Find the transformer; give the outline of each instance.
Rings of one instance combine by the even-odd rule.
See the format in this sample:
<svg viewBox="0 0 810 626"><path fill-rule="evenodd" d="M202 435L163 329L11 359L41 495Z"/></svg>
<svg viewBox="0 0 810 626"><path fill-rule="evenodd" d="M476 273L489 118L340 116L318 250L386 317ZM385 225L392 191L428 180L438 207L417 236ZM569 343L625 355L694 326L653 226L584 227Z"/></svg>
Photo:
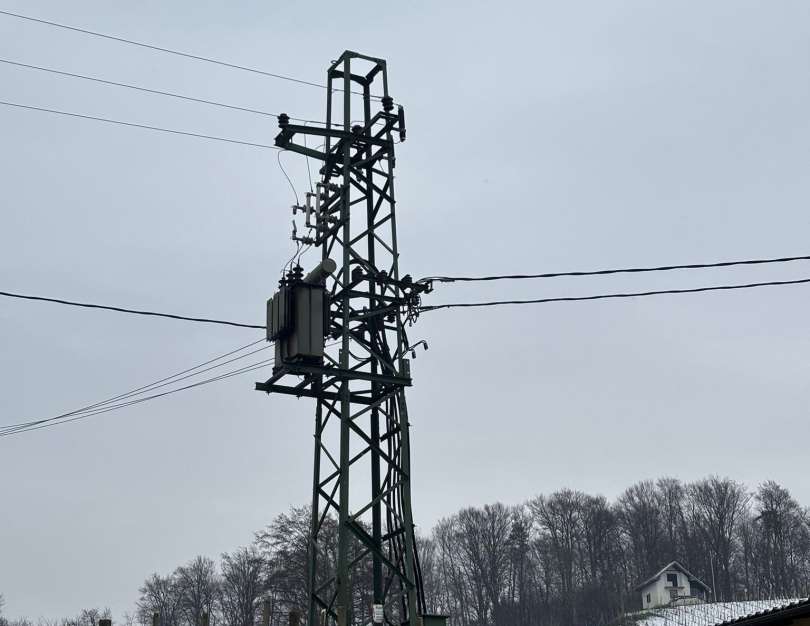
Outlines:
<svg viewBox="0 0 810 626"><path fill-rule="evenodd" d="M300 267L281 283L279 290L267 302L267 340L275 342L276 369L286 363L321 364L324 356L324 340L328 330L329 300L324 283L327 276L334 272L336 265L331 259L326 259L302 280Z"/></svg>

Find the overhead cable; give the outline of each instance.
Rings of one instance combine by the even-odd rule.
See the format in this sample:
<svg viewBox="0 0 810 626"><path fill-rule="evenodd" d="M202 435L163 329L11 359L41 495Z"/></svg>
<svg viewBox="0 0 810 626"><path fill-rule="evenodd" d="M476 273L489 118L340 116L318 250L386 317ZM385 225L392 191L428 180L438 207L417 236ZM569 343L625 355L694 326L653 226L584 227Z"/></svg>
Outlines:
<svg viewBox="0 0 810 626"><path fill-rule="evenodd" d="M80 27L71 26L66 24L2 10L0 10L0 14L45 25L68 30L91 36L105 39L195 60L265 76L323 89L329 89L326 85L260 69L228 62L208 57L146 43L114 35L107 34ZM372 98L379 100L381 96L371 95ZM357 95L364 95L363 92L350 92ZM342 91L340 88L332 91Z"/></svg>
<svg viewBox="0 0 810 626"><path fill-rule="evenodd" d="M167 385L157 383L174 378L169 384L173 384L189 377L176 378L176 377L252 346L264 340L260 339L235 350L205 362L199 365L141 388L86 407L50 418L36 420L10 425L0 428L0 438L22 433L79 421L97 415L106 413L163 397L179 392L195 388L235 376L255 371L269 366L275 363L275 358L266 359L252 363L234 370L163 392L121 402L110 403L114 400L125 400L133 395L140 395L133 392L143 390L150 392ZM215 366L196 372L190 376L195 376L265 349L272 346L268 346L248 353ZM339 341L327 342L326 347L331 347L340 343Z"/></svg>
<svg viewBox="0 0 810 626"><path fill-rule="evenodd" d="M266 149L280 149L275 146L221 137L146 125L118 120L46 108L4 101L0 101L1 105L72 117L102 122L173 134L193 137Z"/></svg>
<svg viewBox="0 0 810 626"><path fill-rule="evenodd" d="M12 17L72 31L88 35L157 51L235 69L315 87L326 88L324 85L296 78L291 76L270 72L259 69L227 62L203 56L180 51L103 33L83 28L68 25L52 21L7 11L0 10L0 14Z"/></svg>
<svg viewBox="0 0 810 626"><path fill-rule="evenodd" d="M468 282L550 278L565 277L592 276L626 273L636 273L655 272L688 269L700 269L777 263L810 260L810 255L797 256L704 263L611 269L607 269L584 271L573 271L531 274L500 275L472 277L466 276L434 276L422 278L417 282Z"/></svg>
<svg viewBox="0 0 810 626"><path fill-rule="evenodd" d="M94 77L20 62L7 59L0 58L0 63L4 63L9 65L51 73L62 76L85 80L107 85L130 89L152 94L170 97L192 102L255 114L277 118L279 114L257 109L224 103L151 88ZM289 119L305 123L322 124L323 122L301 118L289 117Z"/></svg>
<svg viewBox="0 0 810 626"><path fill-rule="evenodd" d="M241 323L230 321L217 319L194 317L151 311L125 308L121 307L80 302L40 296L35 296L9 292L0 291L0 296L35 301L41 301L85 308L107 310L124 313L131 314L166 318L178 320L231 326L235 327L257 329L265 329L266 325L258 325Z"/></svg>
<svg viewBox="0 0 810 626"><path fill-rule="evenodd" d="M144 394L220 367L249 356L271 347L270 345L249 352L215 365L210 365L262 342L266 342L266 338L262 338L205 361L199 364L153 382L72 411L47 418L14 424L8 424L0 426L0 433L42 423L46 423L94 410L131 397Z"/></svg>
<svg viewBox="0 0 810 626"><path fill-rule="evenodd" d="M726 285L681 289L659 290L640 292L617 293L586 296L562 297L516 300L454 303L420 306L419 311L426 312L442 309L459 308L490 307L508 305L542 304L556 302L569 302L642 297L671 294L684 294L726 290L734 290L773 286L793 285L810 283L810 278L796 280L778 281L773 281L733 285Z"/></svg>
<svg viewBox="0 0 810 626"><path fill-rule="evenodd" d="M13 430L0 432L0 438L35 430L52 427L85 419L92 416L112 411L173 394L182 391L191 389L266 367L274 362L272 358L251 364L230 372L216 376L171 390L102 408L92 411L83 413L67 419L45 423L38 421Z"/></svg>

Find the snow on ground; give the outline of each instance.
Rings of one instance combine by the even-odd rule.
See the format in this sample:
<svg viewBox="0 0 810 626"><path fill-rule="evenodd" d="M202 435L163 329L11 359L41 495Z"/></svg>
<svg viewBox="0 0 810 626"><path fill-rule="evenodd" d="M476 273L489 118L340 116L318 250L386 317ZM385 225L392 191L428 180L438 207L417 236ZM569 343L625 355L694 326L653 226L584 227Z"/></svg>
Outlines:
<svg viewBox="0 0 810 626"><path fill-rule="evenodd" d="M636 615L642 617L636 622L636 626L715 626L729 620L750 615L759 612L788 605L794 602L802 601L804 599L774 599L768 600L711 603L650 610Z"/></svg>

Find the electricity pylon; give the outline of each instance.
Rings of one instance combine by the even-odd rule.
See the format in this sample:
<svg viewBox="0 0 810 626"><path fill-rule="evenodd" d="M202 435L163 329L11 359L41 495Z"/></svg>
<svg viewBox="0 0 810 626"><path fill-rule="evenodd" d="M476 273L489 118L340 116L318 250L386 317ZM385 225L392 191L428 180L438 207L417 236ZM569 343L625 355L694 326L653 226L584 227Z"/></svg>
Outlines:
<svg viewBox="0 0 810 626"><path fill-rule="evenodd" d="M268 305L277 357L272 378L255 386L262 391L317 398L309 570L309 626L366 624L372 607L353 608L351 584L359 569L371 565L374 611L387 624L416 626L425 608L412 514L409 428L405 389L412 384L408 355L413 353L405 328L424 288L399 272L394 188L395 137L405 140L404 110L389 95L386 61L347 51L328 68L326 126L293 125L285 114L280 116L276 146L322 162L317 190L307 195L306 206L293 208L306 212L307 235L292 235L301 245L321 248L321 264L305 278L299 267L282 282L283 295ZM325 553L326 535L337 520L337 550L334 556ZM324 334L340 343L324 347Z"/></svg>

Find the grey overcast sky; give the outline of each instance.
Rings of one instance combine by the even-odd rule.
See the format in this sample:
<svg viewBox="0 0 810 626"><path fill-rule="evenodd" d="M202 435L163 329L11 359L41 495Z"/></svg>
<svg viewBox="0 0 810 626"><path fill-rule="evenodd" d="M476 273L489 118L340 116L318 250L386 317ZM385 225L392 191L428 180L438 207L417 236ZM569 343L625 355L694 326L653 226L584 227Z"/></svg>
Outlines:
<svg viewBox="0 0 810 626"><path fill-rule="evenodd" d="M363 2L2 0L2 8L321 82L329 61L348 48L389 59L392 94L407 107L409 138L398 150L399 229L403 271L420 276L584 269L810 253L810 4L804 0L492 2ZM666 474L689 480L716 472L754 485L772 477L810 505L807 471L810 287L797 286L718 294L427 313L410 334L431 344L414 363L415 386L410 390L416 518L423 530L465 505L521 500L569 486L614 497L633 482ZM166 573L198 554L214 556L244 544L275 515L309 500L313 403L252 392L253 374L65 426L0 439L0 586L9 616L58 617L92 605L110 606L117 617L133 607L139 585L150 572ZM292 195L272 151L118 127L0 106L2 193L0 289L257 322L291 248L289 225ZM0 305L2 424L50 416L160 378L260 337L262 333L3 299ZM0 55L4 58L315 119L324 118L324 91L0 16ZM1 65L0 99L271 144L276 121ZM564 295L808 277L808 263L782 266L624 277L438 287L428 301ZM284 155L297 190L307 187L304 162Z"/></svg>

